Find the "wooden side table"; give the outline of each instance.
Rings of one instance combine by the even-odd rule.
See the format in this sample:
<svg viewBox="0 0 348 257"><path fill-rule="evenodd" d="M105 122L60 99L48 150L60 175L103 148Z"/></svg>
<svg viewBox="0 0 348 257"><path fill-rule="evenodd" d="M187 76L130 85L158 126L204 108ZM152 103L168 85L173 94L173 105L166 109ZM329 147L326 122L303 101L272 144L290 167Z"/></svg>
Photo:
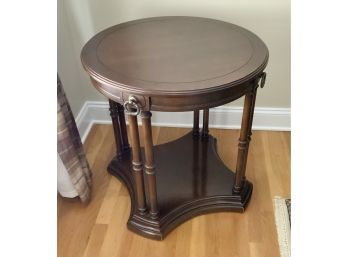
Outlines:
<svg viewBox="0 0 348 257"><path fill-rule="evenodd" d="M108 166L108 171L123 181L128 188L131 199L131 210L128 222L128 228L139 234L155 239L161 239L179 224L190 218L204 213L218 211L232 211L243 212L252 194L252 184L246 179L245 174L257 88L264 85L265 79L264 71L268 60L268 50L264 43L254 34L236 25L212 19L193 17L158 17L131 21L111 27L99 33L86 43L82 51L81 56L82 63L97 90L110 99L110 108L116 144L116 155ZM223 163L216 152L216 140L208 132L209 109L232 101L245 95L243 115L239 142L236 172L231 172ZM153 146L151 127L151 111L162 111L169 112L194 111L193 131L179 139L169 143ZM141 116L144 139L144 148L140 148L137 116ZM128 114L128 119L133 146L129 146L124 113ZM199 111L203 109L203 129L199 130Z"/></svg>

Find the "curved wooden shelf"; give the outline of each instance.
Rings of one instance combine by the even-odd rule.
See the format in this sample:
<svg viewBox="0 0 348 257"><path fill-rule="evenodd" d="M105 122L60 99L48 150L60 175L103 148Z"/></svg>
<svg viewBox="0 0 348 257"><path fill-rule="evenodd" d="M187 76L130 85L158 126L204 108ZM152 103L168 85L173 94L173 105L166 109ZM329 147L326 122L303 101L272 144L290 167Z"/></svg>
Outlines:
<svg viewBox="0 0 348 257"><path fill-rule="evenodd" d="M223 211L228 211L243 212L252 194L252 184L246 180L241 193L234 194L232 190L234 184L235 174L226 167L218 155L216 147L216 139L211 136L203 140L199 138L193 138L191 133L190 133L176 140L165 144L154 146L154 152L156 167L157 190L159 211L159 216L157 220L152 219L148 213L141 214L136 210L135 187L135 183L132 175L131 152L125 152L120 156L114 158L110 163L108 167L109 172L123 181L128 189L131 199L131 207L130 216L128 222L128 228L137 233L154 239L161 240L172 230L177 226L187 220L198 215L210 212ZM149 186L145 183L146 193Z"/></svg>

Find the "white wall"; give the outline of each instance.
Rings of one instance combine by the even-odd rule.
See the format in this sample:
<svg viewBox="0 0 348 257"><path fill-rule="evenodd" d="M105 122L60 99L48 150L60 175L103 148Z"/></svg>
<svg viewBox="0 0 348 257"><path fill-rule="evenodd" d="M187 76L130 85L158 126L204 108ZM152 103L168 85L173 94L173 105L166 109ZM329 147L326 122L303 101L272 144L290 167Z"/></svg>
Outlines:
<svg viewBox="0 0 348 257"><path fill-rule="evenodd" d="M162 0L60 0L58 3L58 32L64 29L65 37L58 40L58 69L75 115L82 106L82 99L91 101L106 100L93 87L89 81L86 74L82 69L79 60L80 51L85 42L96 33L110 26L130 20L154 16L178 15L197 16L219 19L242 26L252 31L262 38L268 47L270 52L269 64L266 70L268 74L266 87L259 91L256 106L263 107L281 107L286 108L290 107L290 0L172 0L168 1ZM235 101L232 105L241 106L242 101ZM66 21L59 21L59 19L64 19L64 15L59 12L65 12ZM68 30L70 30L70 37L66 36ZM68 73L75 73L74 76ZM67 52L65 48L70 48Z"/></svg>
<svg viewBox="0 0 348 257"><path fill-rule="evenodd" d="M87 76L81 65L80 58L80 52L85 42L96 33L90 22L91 19L86 8L82 8L88 6L88 2L79 0L73 1L57 0L57 19L58 26L57 30L58 34L57 51L57 69L73 113L76 118L86 100L105 100L105 98L99 94L96 93Z"/></svg>

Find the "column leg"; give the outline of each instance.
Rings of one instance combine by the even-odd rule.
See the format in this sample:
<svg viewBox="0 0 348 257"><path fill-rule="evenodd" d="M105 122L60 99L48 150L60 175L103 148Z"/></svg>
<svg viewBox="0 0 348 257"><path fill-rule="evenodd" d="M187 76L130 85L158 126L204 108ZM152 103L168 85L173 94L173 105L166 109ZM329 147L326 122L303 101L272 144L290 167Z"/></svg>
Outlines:
<svg viewBox="0 0 348 257"><path fill-rule="evenodd" d="M137 207L138 211L142 214L144 214L146 210L145 196L144 185L143 174L143 170L141 158L140 144L138 128L137 118L138 117L129 115L128 117L132 142L132 159L133 177L135 182L136 190L136 195Z"/></svg>
<svg viewBox="0 0 348 257"><path fill-rule="evenodd" d="M125 119L124 108L121 104L116 103L118 110L119 114L119 118L121 141L121 147L123 151L128 151L130 148L128 140L127 132L127 128Z"/></svg>
<svg viewBox="0 0 348 257"><path fill-rule="evenodd" d="M148 111L142 111L141 114L144 139L145 157L145 177L147 181L148 187L149 196L150 212L151 217L155 220L158 216L157 195L155 167L153 149L153 145L151 125L151 118L152 114Z"/></svg>
<svg viewBox="0 0 348 257"><path fill-rule="evenodd" d="M122 154L121 135L121 131L119 121L119 114L118 110L117 103L110 99L109 100L109 107L110 114L112 121L114 134L116 149L116 155L118 156Z"/></svg>
<svg viewBox="0 0 348 257"><path fill-rule="evenodd" d="M201 158L200 163L201 167L200 172L200 194L202 195L206 195L208 181L207 176L207 167L208 145L211 143L206 140L204 141L202 141L200 146L201 154Z"/></svg>
<svg viewBox="0 0 348 257"><path fill-rule="evenodd" d="M193 145L193 153L192 151L193 157L193 168L192 166L193 172L192 183L193 189L193 193L196 198L198 198L199 194L199 187L201 179L200 180L201 175L202 175L200 171L201 169L201 165L199 156L201 143L199 140L194 140Z"/></svg>
<svg viewBox="0 0 348 257"><path fill-rule="evenodd" d="M207 108L203 110L203 123L202 136L203 140L204 138L208 138L209 134L209 128L208 130L209 122L209 108Z"/></svg>
<svg viewBox="0 0 348 257"><path fill-rule="evenodd" d="M252 127L254 112L256 97L257 89L256 87L253 91L253 94L251 106L251 111L249 123L250 123L249 128L247 139L248 143L248 147L246 149L245 154L246 156L244 162L244 170L242 179L243 183L246 179L245 173L247 164L247 159L249 147L249 144L251 140L252 132Z"/></svg>
<svg viewBox="0 0 348 257"><path fill-rule="evenodd" d="M193 131L192 132L193 137L195 137L195 138L199 136L199 112L200 112L199 110L195 110L194 113Z"/></svg>
<svg viewBox="0 0 348 257"><path fill-rule="evenodd" d="M239 193L243 187L243 183L245 179L245 173L248 153L249 143L251 139L251 134L253 114L255 105L256 94L257 88L254 89L245 95L243 114L241 128L239 141L238 148L238 153L236 169L236 173L234 185L233 190L235 193Z"/></svg>

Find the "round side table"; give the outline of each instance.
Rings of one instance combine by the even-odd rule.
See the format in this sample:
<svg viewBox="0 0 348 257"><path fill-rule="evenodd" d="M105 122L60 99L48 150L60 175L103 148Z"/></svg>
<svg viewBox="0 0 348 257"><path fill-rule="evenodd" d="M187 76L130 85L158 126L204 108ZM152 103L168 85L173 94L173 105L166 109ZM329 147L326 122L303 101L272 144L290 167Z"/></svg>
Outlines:
<svg viewBox="0 0 348 257"><path fill-rule="evenodd" d="M130 194L131 206L128 228L135 232L148 237L161 240L173 229L184 221L200 214L217 211L229 211L244 212L252 193L252 184L246 179L245 174L257 88L264 85L266 75L263 71L268 63L268 50L264 43L253 33L236 25L212 19L193 17L157 17L131 21L111 27L99 33L87 42L81 52L81 61L95 88L108 98L116 144L116 155L108 166L108 171L124 182ZM243 114L238 149L237 163L235 173L229 170L219 158L216 148L216 139L208 133L209 108L225 104L237 99L245 95ZM194 111L193 131L171 143L153 146L151 123L151 111L177 112L186 111ZM141 116L144 147L140 148L137 116ZM125 118L125 112L128 116L132 146L129 146ZM199 129L199 111L203 109L203 128Z"/></svg>

